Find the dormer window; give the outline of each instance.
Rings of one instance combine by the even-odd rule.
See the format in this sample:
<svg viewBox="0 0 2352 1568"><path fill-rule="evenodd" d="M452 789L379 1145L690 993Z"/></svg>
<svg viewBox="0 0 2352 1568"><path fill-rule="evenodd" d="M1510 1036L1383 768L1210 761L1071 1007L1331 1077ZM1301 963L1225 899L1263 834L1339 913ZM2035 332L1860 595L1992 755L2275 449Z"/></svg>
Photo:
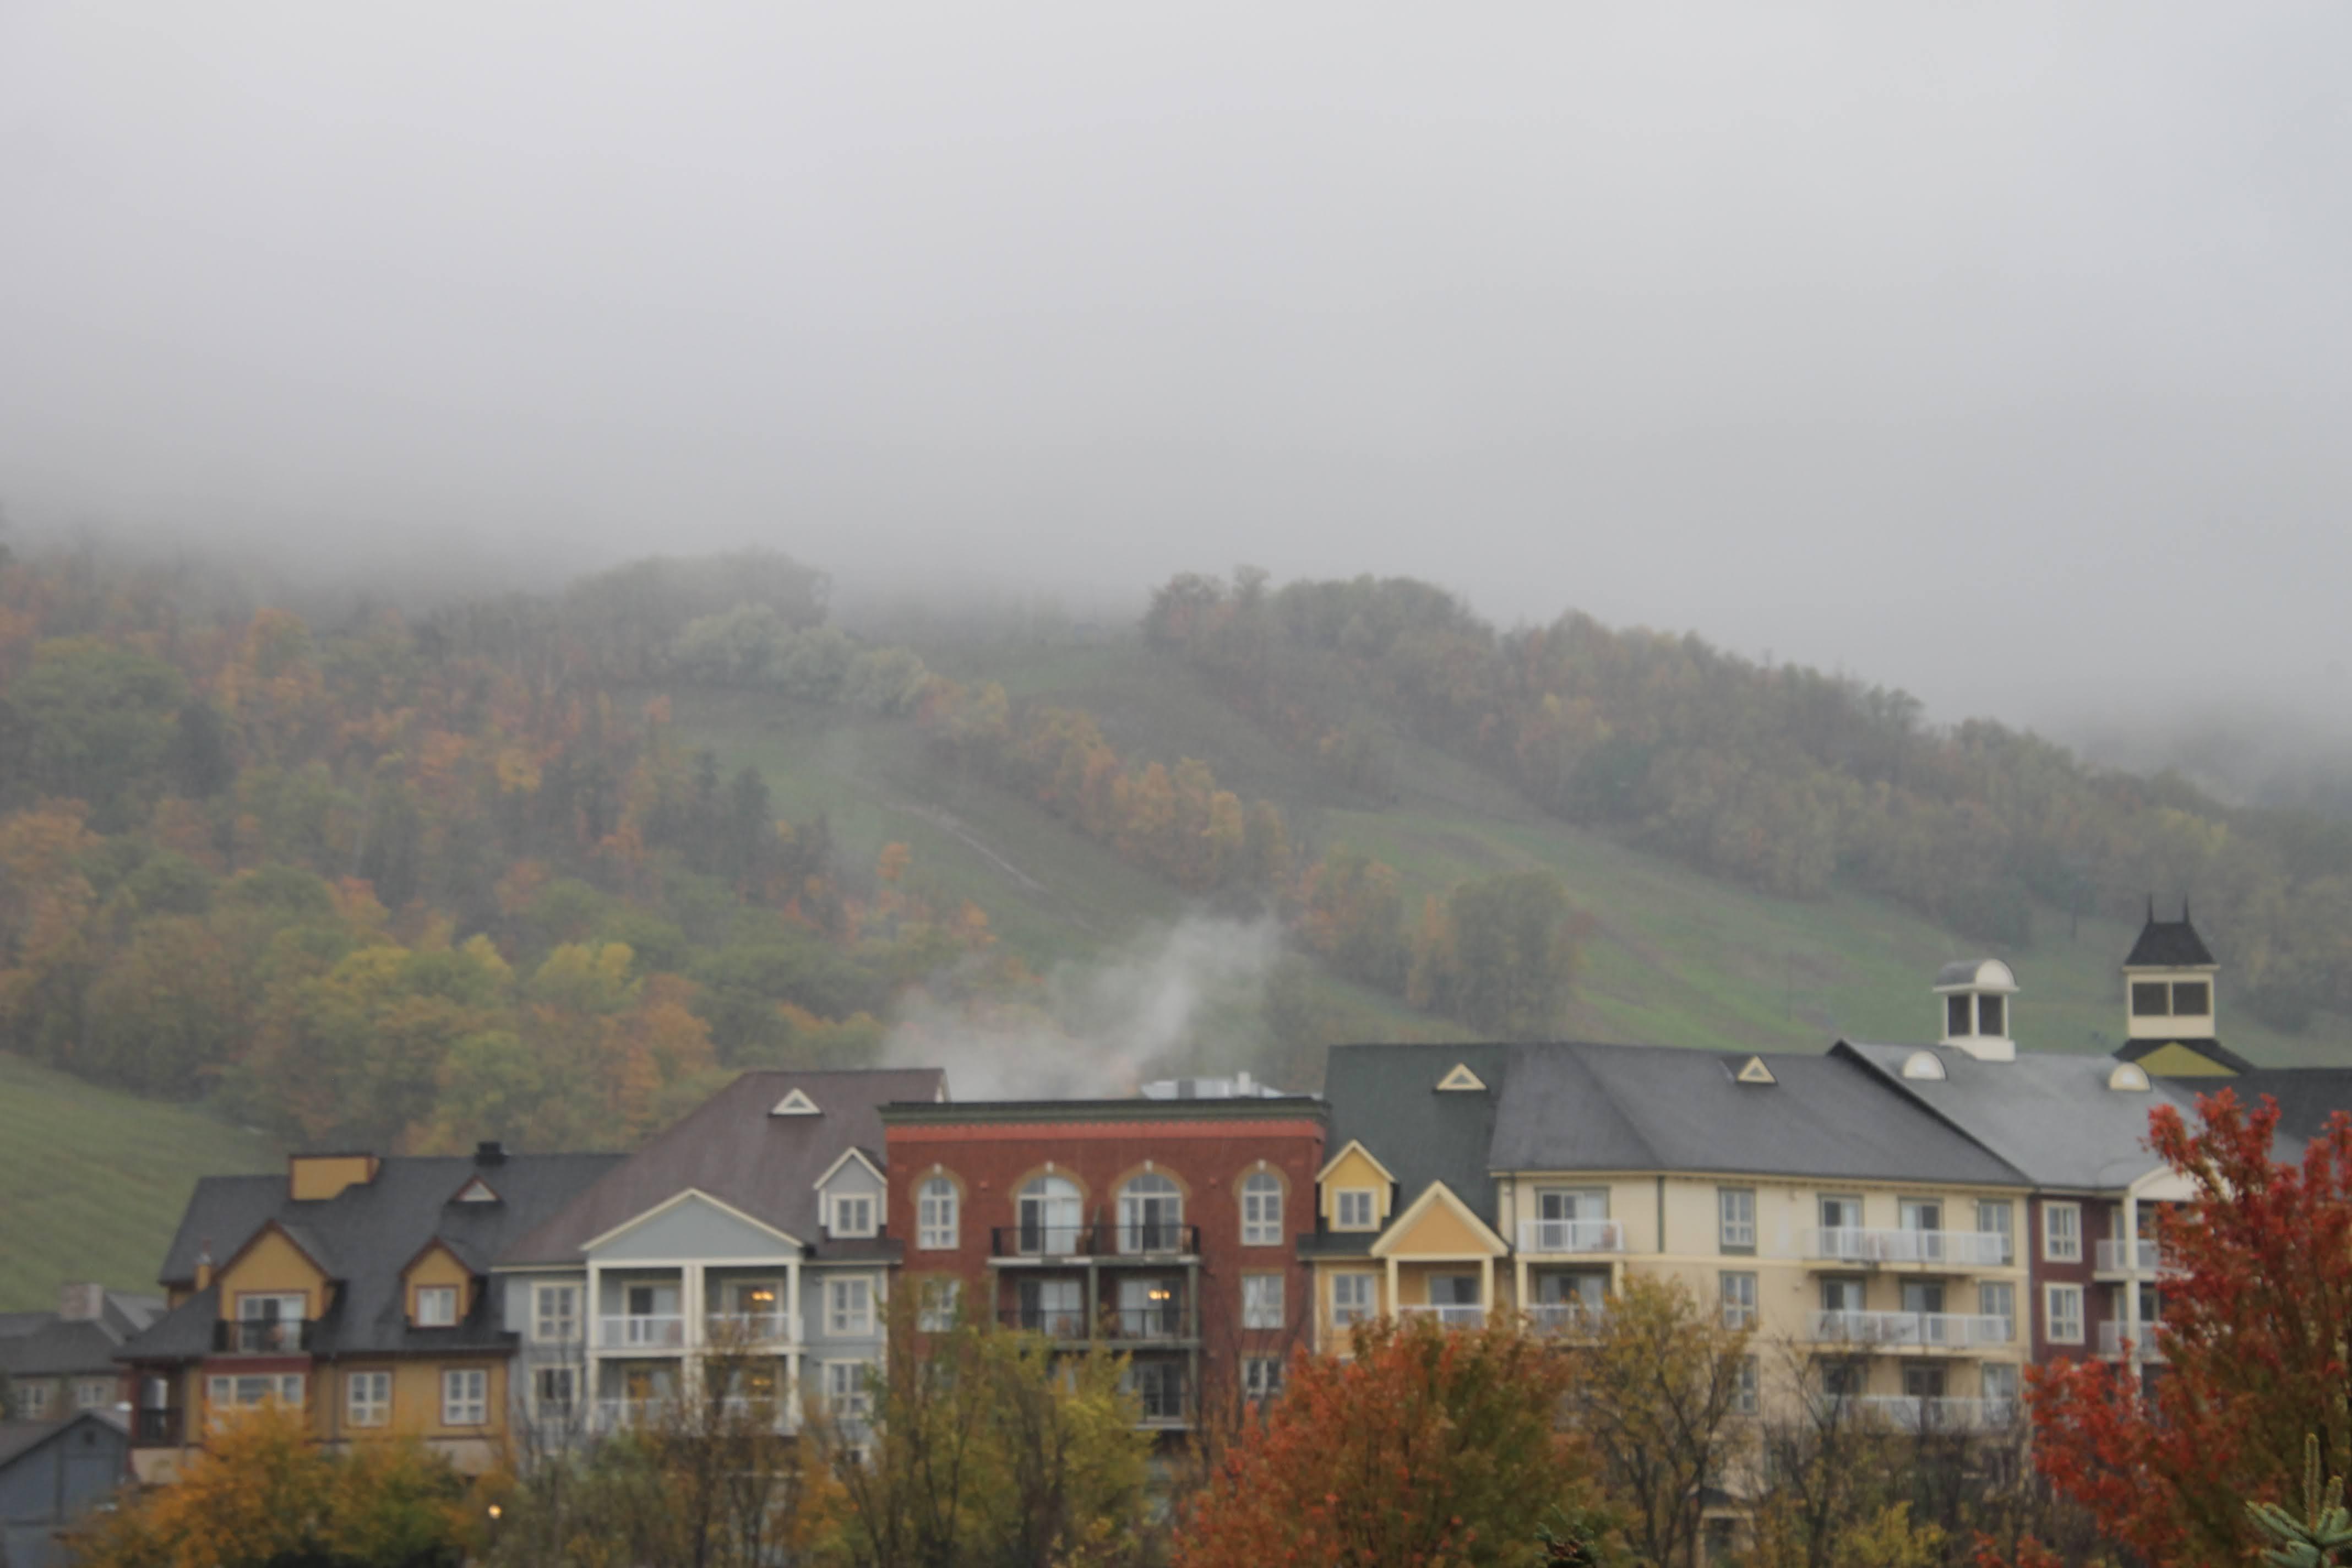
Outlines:
<svg viewBox="0 0 2352 1568"><path fill-rule="evenodd" d="M415 1289L415 1326L424 1328L454 1326L457 1320L457 1289L453 1286L425 1286Z"/></svg>
<svg viewBox="0 0 2352 1568"><path fill-rule="evenodd" d="M1338 1230L1362 1231L1378 1228L1375 1215L1375 1194L1373 1189L1342 1189L1337 1192L1333 1227Z"/></svg>
<svg viewBox="0 0 2352 1568"><path fill-rule="evenodd" d="M2008 998L2019 989L2013 972L1999 959L1980 959L1947 963L1937 973L1935 990L1944 1000L1943 1045L1957 1047L1977 1060L2005 1061L2014 1058L2015 1044L2011 1038Z"/></svg>
<svg viewBox="0 0 2352 1568"><path fill-rule="evenodd" d="M869 1194L837 1194L832 1200L832 1212L829 1228L831 1236L839 1238L871 1237L877 1234L874 1198Z"/></svg>

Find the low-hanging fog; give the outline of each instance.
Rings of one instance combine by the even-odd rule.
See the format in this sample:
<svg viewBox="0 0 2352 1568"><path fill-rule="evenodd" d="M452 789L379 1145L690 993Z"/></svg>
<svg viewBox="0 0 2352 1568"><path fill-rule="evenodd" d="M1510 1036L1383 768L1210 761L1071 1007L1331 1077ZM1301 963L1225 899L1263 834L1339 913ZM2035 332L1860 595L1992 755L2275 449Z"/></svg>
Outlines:
<svg viewBox="0 0 2352 1568"><path fill-rule="evenodd" d="M147 4L17 0L0 9L0 500L22 532L99 523L383 567L455 552L495 573L559 574L634 552L765 541L874 591L974 584L1132 607L1156 577L1252 560L1281 575L1404 572L1451 584L1503 620L1577 606L1912 687L1943 717L1986 710L2078 733L2222 705L2336 725L2347 660L2352 259L2352 10L2342 6L1012 6Z"/></svg>

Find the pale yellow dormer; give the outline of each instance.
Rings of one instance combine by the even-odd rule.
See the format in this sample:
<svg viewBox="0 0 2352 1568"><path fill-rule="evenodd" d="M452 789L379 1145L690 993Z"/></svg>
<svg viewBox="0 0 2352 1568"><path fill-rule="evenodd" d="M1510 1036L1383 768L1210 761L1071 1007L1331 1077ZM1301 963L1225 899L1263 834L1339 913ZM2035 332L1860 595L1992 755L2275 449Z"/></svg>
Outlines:
<svg viewBox="0 0 2352 1568"><path fill-rule="evenodd" d="M1393 1201L1394 1177L1360 1142L1350 1141L1325 1166L1318 1176L1318 1213L1328 1229L1335 1232L1377 1233L1388 1224Z"/></svg>

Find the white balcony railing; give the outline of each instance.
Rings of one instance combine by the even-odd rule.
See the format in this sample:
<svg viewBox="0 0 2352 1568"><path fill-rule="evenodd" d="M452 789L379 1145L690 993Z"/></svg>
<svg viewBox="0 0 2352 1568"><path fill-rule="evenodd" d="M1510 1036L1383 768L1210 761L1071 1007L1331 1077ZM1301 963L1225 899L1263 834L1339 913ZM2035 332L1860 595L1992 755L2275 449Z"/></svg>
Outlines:
<svg viewBox="0 0 2352 1568"><path fill-rule="evenodd" d="M1523 1219L1519 1226L1518 1246L1521 1252L1551 1255L1567 1255L1622 1252L1625 1248L1622 1222L1606 1218L1580 1218L1573 1219Z"/></svg>
<svg viewBox="0 0 2352 1568"><path fill-rule="evenodd" d="M1997 1232L1842 1227L1818 1227L1802 1232L1803 1255L1808 1258L1862 1264L1921 1264L1967 1268L2000 1268L2007 1259L2010 1237Z"/></svg>
<svg viewBox="0 0 2352 1568"><path fill-rule="evenodd" d="M595 1401L589 1414L590 1431L599 1436L657 1426L692 1427L702 1423L677 1395L635 1398L607 1398ZM738 1424L748 1419L772 1425L776 1431L790 1432L798 1428L797 1403L783 1395L732 1396L719 1400L707 1415Z"/></svg>
<svg viewBox="0 0 2352 1568"><path fill-rule="evenodd" d="M2017 1400L1935 1396L1869 1395L1845 1399L1843 1409L1869 1419L1885 1422L1906 1431L1975 1431L2007 1427L2015 1421L2019 1409Z"/></svg>
<svg viewBox="0 0 2352 1568"><path fill-rule="evenodd" d="M1446 1304L1408 1304L1398 1307L1399 1315L1407 1317L1423 1316L1433 1318L1442 1328L1482 1328L1486 1321L1486 1309L1483 1305Z"/></svg>
<svg viewBox="0 0 2352 1568"><path fill-rule="evenodd" d="M679 1314L660 1315L609 1315L599 1318L599 1346L605 1349L677 1349L683 1345L685 1321Z"/></svg>
<svg viewBox="0 0 2352 1568"><path fill-rule="evenodd" d="M2166 1359L2161 1342L2162 1326L2160 1322L2142 1321L2135 1344L2140 1360L2159 1362ZM2110 1320L2098 1325L2099 1353L2104 1356L2119 1356L2123 1354L2126 1326L2122 1320Z"/></svg>
<svg viewBox="0 0 2352 1568"><path fill-rule="evenodd" d="M1528 1308L1527 1314L1530 1326L1540 1334L1571 1336L1597 1334L1605 1324L1606 1308L1578 1301L1538 1303Z"/></svg>
<svg viewBox="0 0 2352 1568"><path fill-rule="evenodd" d="M2128 1243L2119 1239L2102 1239L2095 1243L2095 1268L2101 1272L2132 1272L2148 1274L2172 1270L2174 1261L2154 1238L2140 1238Z"/></svg>
<svg viewBox="0 0 2352 1568"><path fill-rule="evenodd" d="M1826 1310L1811 1313L1810 1336L1813 1341L1873 1345L1954 1348L2008 1343L2015 1338L2015 1320L2002 1316L1927 1312L1873 1311Z"/></svg>
<svg viewBox="0 0 2352 1568"><path fill-rule="evenodd" d="M788 1331L786 1315L772 1313L724 1313L711 1315L707 1321L707 1333L711 1343L718 1345L761 1345L790 1342L793 1337Z"/></svg>

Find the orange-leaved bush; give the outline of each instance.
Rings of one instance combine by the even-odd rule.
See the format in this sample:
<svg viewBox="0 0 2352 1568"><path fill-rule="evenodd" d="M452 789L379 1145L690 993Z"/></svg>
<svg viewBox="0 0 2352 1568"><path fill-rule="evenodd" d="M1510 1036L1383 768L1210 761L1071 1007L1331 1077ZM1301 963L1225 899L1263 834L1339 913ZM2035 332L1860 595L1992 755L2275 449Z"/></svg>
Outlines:
<svg viewBox="0 0 2352 1568"><path fill-rule="evenodd" d="M1287 1386L1187 1510L1179 1533L1178 1568L1271 1568L1276 1565L1346 1565L1350 1568L1459 1568L1542 1563L1561 1548L1545 1542L1566 1530L1589 1538L1601 1534L1592 1468L1579 1441L1562 1426L1562 1402L1573 1373L1565 1355L1504 1321L1478 1331L1445 1331L1423 1322L1402 1328L1382 1321L1358 1330L1350 1360L1301 1355L1289 1365Z"/></svg>

